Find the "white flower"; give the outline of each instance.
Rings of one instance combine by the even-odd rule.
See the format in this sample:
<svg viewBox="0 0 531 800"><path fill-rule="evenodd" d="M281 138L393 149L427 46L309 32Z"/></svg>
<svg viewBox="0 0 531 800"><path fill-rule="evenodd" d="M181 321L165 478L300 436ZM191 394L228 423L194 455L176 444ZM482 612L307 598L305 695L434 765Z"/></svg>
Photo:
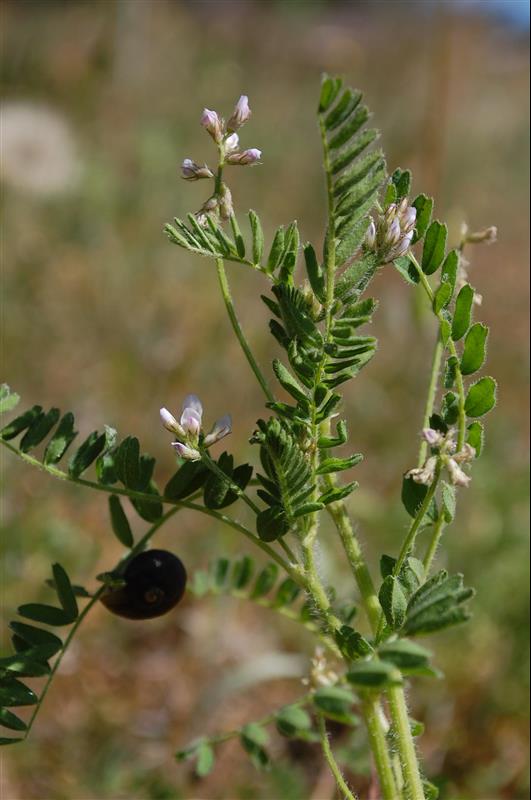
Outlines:
<svg viewBox="0 0 531 800"><path fill-rule="evenodd" d="M459 466L454 457L447 460L447 467L449 474L451 483L457 486L468 487L472 478L464 472Z"/></svg>
<svg viewBox="0 0 531 800"><path fill-rule="evenodd" d="M422 430L422 435L425 441L432 447L439 446L444 442L444 436L440 432L430 428L426 428Z"/></svg>
<svg viewBox="0 0 531 800"><path fill-rule="evenodd" d="M237 133L232 133L225 141L225 151L227 154L233 152L237 150L239 146L239 138Z"/></svg>
<svg viewBox="0 0 531 800"><path fill-rule="evenodd" d="M405 473L405 478L411 478L414 482L425 485L430 485L433 481L437 464L437 457L430 457L426 462L424 466L420 468L414 468Z"/></svg>
<svg viewBox="0 0 531 800"><path fill-rule="evenodd" d="M6 183L19 190L41 197L55 195L70 190L77 183L81 173L81 164L78 157L76 144L66 119L54 111L44 106L25 102L7 101L0 106L0 177Z"/></svg>
<svg viewBox="0 0 531 800"><path fill-rule="evenodd" d="M196 395L190 394L184 400L181 416L179 422L167 408L160 408L160 415L162 423L166 429L175 434L177 440L172 443L180 457L192 461L201 459L200 446L209 447L230 433L232 428L231 417L226 415L216 422L208 435L202 438L202 422L203 410L202 403Z"/></svg>

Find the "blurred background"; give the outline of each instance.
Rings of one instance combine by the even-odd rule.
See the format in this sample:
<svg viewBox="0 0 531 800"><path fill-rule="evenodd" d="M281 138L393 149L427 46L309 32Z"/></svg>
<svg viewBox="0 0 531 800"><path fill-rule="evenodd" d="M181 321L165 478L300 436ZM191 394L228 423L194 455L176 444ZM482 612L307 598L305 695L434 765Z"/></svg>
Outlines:
<svg viewBox="0 0 531 800"><path fill-rule="evenodd" d="M469 490L461 492L458 520L448 531L440 566L464 571L467 583L477 587L474 624L440 635L433 643L445 681L415 680L412 714L428 726L420 742L428 776L439 785L442 799L483 800L527 798L528 594L527 456L528 140L528 6L526 2L260 2L157 0L4 0L2 12L2 264L3 302L2 378L21 394L24 407L37 403L74 410L82 436L106 423L139 436L143 447L158 458L160 484L174 471L173 455L157 414L161 404L177 411L186 392L202 396L208 422L230 410L236 422L229 446L241 460L255 457L247 439L264 405L226 320L212 265L169 244L162 232L164 222L199 208L206 197L204 185L181 182L178 167L183 158L211 159L212 144L197 122L204 105L228 116L239 94L249 94L253 116L240 137L245 146L263 149L263 166L229 174L239 213L252 207L260 213L268 238L277 225L298 218L304 239L320 244L325 205L315 113L321 72L339 73L365 93L392 168L412 168L415 189L436 195L438 217L449 221L451 241L456 244L463 220L473 229L498 225L499 243L469 248L470 279L484 299L477 316L491 326L488 370L499 380L499 407L489 418L487 445ZM297 697L313 643L290 621L228 598L187 598L177 611L158 620L136 624L111 617L102 606L87 619L66 658L27 744L3 752L2 797L6 800L301 800L330 798L333 791L315 747L274 739L275 768L263 776L255 772L236 742L220 747L217 770L201 783L172 758L174 751L199 734L239 726ZM372 363L346 391L345 408L354 448L366 454L355 475L362 487L348 500L373 570L381 551L396 552L408 520L400 504L401 474L415 462L434 333L432 320L421 301L390 267L373 282L381 304L372 327L381 347ZM51 562L61 561L77 581L94 587L93 575L112 566L122 551L109 529L105 498L56 482L2 453L4 552L3 609L7 623L21 602L46 598ZM182 512L157 536L157 544L179 553L191 573L219 555L237 556L249 550L234 534ZM231 264L229 271L241 319L261 363L266 367L277 350L267 331L268 313L258 297L265 287L259 276ZM338 730L333 744L343 758L356 757L351 783L366 798L370 772L361 732L351 740ZM348 574L331 531L319 561L330 582L351 593Z"/></svg>

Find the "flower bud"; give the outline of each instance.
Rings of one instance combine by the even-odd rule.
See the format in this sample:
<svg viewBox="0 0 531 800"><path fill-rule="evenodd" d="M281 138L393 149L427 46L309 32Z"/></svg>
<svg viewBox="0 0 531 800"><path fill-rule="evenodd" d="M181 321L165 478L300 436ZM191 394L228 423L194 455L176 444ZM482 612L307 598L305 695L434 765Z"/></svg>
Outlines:
<svg viewBox="0 0 531 800"><path fill-rule="evenodd" d="M203 111L201 119L201 124L214 140L218 144L222 141L223 135L222 123L217 113L216 112L205 108Z"/></svg>
<svg viewBox="0 0 531 800"><path fill-rule="evenodd" d="M239 139L238 134L234 133L226 138L225 143L225 153L228 154L233 152L237 150L239 146Z"/></svg>
<svg viewBox="0 0 531 800"><path fill-rule="evenodd" d="M420 468L414 468L405 473L405 478L411 478L414 482L425 485L430 485L434 479L437 462L437 457L430 457L426 462L424 466Z"/></svg>
<svg viewBox="0 0 531 800"><path fill-rule="evenodd" d="M160 408L160 416L163 426L169 431L178 435L184 436L184 432L181 426L177 421L173 415L165 408Z"/></svg>
<svg viewBox="0 0 531 800"><path fill-rule="evenodd" d="M195 180L207 178L213 178L214 176L212 172L206 164L201 167L192 160L186 157L181 165L182 177L186 180L194 181Z"/></svg>
<svg viewBox="0 0 531 800"><path fill-rule="evenodd" d="M252 165L258 163L261 157L261 151L256 148L251 148L239 153L230 154L226 159L226 164L237 165Z"/></svg>
<svg viewBox="0 0 531 800"><path fill-rule="evenodd" d="M184 459L190 461L196 461L201 459L201 455L198 450L183 443L179 442L173 442L172 445L176 450L179 456Z"/></svg>
<svg viewBox="0 0 531 800"><path fill-rule="evenodd" d="M395 259L405 254L409 248L413 237L413 231L410 231L404 235L404 236L390 255L390 260Z"/></svg>
<svg viewBox="0 0 531 800"><path fill-rule="evenodd" d="M248 97L244 95L241 95L227 124L227 130L231 132L235 131L249 120L251 113L248 103Z"/></svg>
<svg viewBox="0 0 531 800"><path fill-rule="evenodd" d="M406 233L413 229L415 225L417 212L414 206L408 206L402 216L400 221L401 223L402 232Z"/></svg>
<svg viewBox="0 0 531 800"><path fill-rule="evenodd" d="M401 234L401 229L399 220L396 218L394 218L388 227L385 237L384 243L389 246L393 246L397 244Z"/></svg>
<svg viewBox="0 0 531 800"><path fill-rule="evenodd" d="M365 237L365 243L368 248L372 250L374 249L376 242L376 227L374 222L372 218L367 229Z"/></svg>
<svg viewBox="0 0 531 800"><path fill-rule="evenodd" d="M232 195L229 188L223 183L220 190L219 201L219 207L221 218L224 220L229 220L233 213Z"/></svg>

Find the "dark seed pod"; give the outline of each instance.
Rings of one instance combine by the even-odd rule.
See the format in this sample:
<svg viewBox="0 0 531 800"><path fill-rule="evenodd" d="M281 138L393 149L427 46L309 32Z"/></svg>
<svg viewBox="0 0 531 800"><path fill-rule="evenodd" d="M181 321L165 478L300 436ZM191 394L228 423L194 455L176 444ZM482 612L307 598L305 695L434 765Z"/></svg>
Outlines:
<svg viewBox="0 0 531 800"><path fill-rule="evenodd" d="M111 588L102 595L101 602L114 614L131 619L149 619L165 614L178 603L184 594L187 576L184 566L180 559L168 551L153 549L138 554L128 563L121 577L126 584L118 588Z"/></svg>

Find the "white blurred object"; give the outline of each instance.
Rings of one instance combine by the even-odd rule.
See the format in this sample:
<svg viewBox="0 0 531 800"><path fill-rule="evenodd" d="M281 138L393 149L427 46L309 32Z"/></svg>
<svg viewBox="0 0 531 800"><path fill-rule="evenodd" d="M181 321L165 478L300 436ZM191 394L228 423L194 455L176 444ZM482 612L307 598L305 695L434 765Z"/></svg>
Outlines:
<svg viewBox="0 0 531 800"><path fill-rule="evenodd" d="M0 178L7 184L21 191L41 197L60 194L74 187L80 177L81 166L72 132L65 118L56 112L44 106L22 101L6 101L0 105Z"/></svg>

